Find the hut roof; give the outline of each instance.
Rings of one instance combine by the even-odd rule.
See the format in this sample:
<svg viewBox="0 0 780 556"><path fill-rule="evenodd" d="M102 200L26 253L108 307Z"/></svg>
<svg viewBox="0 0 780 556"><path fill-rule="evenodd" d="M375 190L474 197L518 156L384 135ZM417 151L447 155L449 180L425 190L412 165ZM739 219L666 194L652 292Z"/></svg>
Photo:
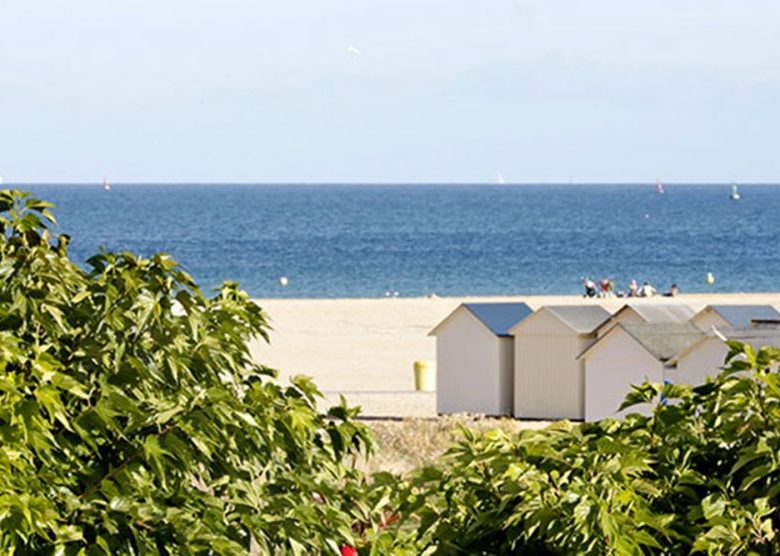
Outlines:
<svg viewBox="0 0 780 556"><path fill-rule="evenodd" d="M658 360L667 361L686 348L700 339L704 334L691 323L677 323L667 322L665 323L649 323L621 325L626 331L630 335Z"/></svg>
<svg viewBox="0 0 780 556"><path fill-rule="evenodd" d="M511 336L508 330L534 312L527 304L520 302L500 302L498 303L465 303L461 305L434 328L428 335L434 335L438 334L443 325L447 322L457 313L464 309L468 311L475 317L495 335L501 337Z"/></svg>
<svg viewBox="0 0 780 556"><path fill-rule="evenodd" d="M698 314L700 314L706 311L713 311L726 321L731 327L738 328L744 328L749 326L753 320L766 321L775 321L780 320L780 313L772 305L766 304L760 304L756 305L709 305Z"/></svg>
<svg viewBox="0 0 780 556"><path fill-rule="evenodd" d="M714 329L710 332L702 336L697 340L684 348L680 352L674 356L672 362L676 363L690 353L700 344L705 341L715 337L722 339L739 341L756 347L767 346L780 346L780 329L776 328L744 328L742 329Z"/></svg>
<svg viewBox="0 0 780 556"><path fill-rule="evenodd" d="M534 312L526 303L467 303L463 305L497 336L509 336L509 330L515 325Z"/></svg>
<svg viewBox="0 0 780 556"><path fill-rule="evenodd" d="M602 345L616 328L621 328L655 358L663 362L669 360L705 335L698 328L689 323L664 322L660 323L618 324L613 327L597 341L580 354L578 358L581 358L597 346Z"/></svg>
<svg viewBox="0 0 780 556"><path fill-rule="evenodd" d="M631 309L635 311L642 319L648 323L669 323L676 322L683 323L688 321L693 317L695 313L688 305L679 303L631 303L626 305L617 312L616 316L625 310Z"/></svg>
<svg viewBox="0 0 780 556"><path fill-rule="evenodd" d="M560 320L570 328L578 333L583 334L591 333L610 318L611 313L599 305L570 305L568 306L545 306L544 308Z"/></svg>

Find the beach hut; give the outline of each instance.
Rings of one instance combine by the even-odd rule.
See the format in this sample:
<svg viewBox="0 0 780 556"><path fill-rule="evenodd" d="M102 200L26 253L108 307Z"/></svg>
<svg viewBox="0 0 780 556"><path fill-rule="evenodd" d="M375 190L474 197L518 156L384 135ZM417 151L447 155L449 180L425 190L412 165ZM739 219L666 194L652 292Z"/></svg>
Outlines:
<svg viewBox="0 0 780 556"><path fill-rule="evenodd" d="M512 413L513 375L513 342L508 330L533 312L526 303L466 303L461 305L433 329L429 334L436 337L437 379L437 412L443 414L464 412L491 415L506 415Z"/></svg>
<svg viewBox="0 0 780 556"><path fill-rule="evenodd" d="M757 349L766 346L780 347L780 328L745 328L740 330L726 329L720 330L716 329L711 331L684 349L669 361L670 367L667 374L667 380L673 383L696 386L705 383L708 376L715 376L723 369L726 356L729 350L724 340L733 340L749 344Z"/></svg>
<svg viewBox="0 0 780 556"><path fill-rule="evenodd" d="M547 306L543 307L513 327L510 332L514 337L514 416L520 418L559 419L584 419L584 362L577 357L596 340L595 330L612 316L610 312L598 305L580 305L576 306Z"/></svg>
<svg viewBox="0 0 780 556"><path fill-rule="evenodd" d="M703 309L692 318L691 322L703 331L707 331L714 327L718 329L728 328L737 329L749 327L753 321L780 321L780 313L770 304L752 305L721 305L709 305Z"/></svg>
<svg viewBox="0 0 780 556"><path fill-rule="evenodd" d="M620 324L613 326L579 356L584 362L585 388L585 421L592 421L611 416L621 416L627 413L639 411L649 412L650 407L635 407L619 412L618 409L633 385L639 385L645 382L662 383L666 377L667 362L684 349L702 337L702 332L690 323L665 322L661 323Z"/></svg>
<svg viewBox="0 0 780 556"><path fill-rule="evenodd" d="M597 331L597 337L601 337L618 324L686 323L696 314L689 305L678 303L660 303L652 301L639 301L626 304L616 312L608 321L601 325Z"/></svg>

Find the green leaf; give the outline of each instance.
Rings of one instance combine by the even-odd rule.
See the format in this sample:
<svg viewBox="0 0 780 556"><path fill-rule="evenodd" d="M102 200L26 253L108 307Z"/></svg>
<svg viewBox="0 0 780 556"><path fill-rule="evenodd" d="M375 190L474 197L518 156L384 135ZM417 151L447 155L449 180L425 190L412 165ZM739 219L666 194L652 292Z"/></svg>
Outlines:
<svg viewBox="0 0 780 556"><path fill-rule="evenodd" d="M709 521L722 516L727 506L727 501L719 494L712 494L701 500L701 505L704 518Z"/></svg>

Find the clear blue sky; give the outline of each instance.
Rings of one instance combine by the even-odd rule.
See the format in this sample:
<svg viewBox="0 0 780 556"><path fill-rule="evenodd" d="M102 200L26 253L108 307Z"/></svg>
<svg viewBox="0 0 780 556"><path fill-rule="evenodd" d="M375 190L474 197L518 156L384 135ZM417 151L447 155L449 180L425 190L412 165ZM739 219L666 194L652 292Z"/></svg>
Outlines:
<svg viewBox="0 0 780 556"><path fill-rule="evenodd" d="M780 1L766 0L555 1L551 0L0 0L0 173L7 181L112 181L373 182L484 182L494 180L499 172L512 182L599 181L780 181Z"/></svg>

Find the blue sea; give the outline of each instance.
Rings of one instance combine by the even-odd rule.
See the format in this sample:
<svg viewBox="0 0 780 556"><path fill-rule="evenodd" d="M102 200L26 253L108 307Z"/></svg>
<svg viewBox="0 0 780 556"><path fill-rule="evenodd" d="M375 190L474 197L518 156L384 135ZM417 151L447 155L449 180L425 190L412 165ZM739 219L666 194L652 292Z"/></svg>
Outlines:
<svg viewBox="0 0 780 556"><path fill-rule="evenodd" d="M614 279L620 290L632 279L650 281L662 292L674 281L683 292L780 291L780 186L741 186L741 201L729 200L730 185L667 185L665 194L658 194L652 185L128 185L118 184L106 193L100 185L31 185L24 188L55 204L61 231L72 235L71 255L82 262L102 247L147 255L160 251L171 253L206 290L233 279L255 297L339 297L426 296L554 294L581 294L583 277ZM711 271L716 282L709 286L704 278ZM288 277L288 286L280 286L280 276Z"/></svg>

